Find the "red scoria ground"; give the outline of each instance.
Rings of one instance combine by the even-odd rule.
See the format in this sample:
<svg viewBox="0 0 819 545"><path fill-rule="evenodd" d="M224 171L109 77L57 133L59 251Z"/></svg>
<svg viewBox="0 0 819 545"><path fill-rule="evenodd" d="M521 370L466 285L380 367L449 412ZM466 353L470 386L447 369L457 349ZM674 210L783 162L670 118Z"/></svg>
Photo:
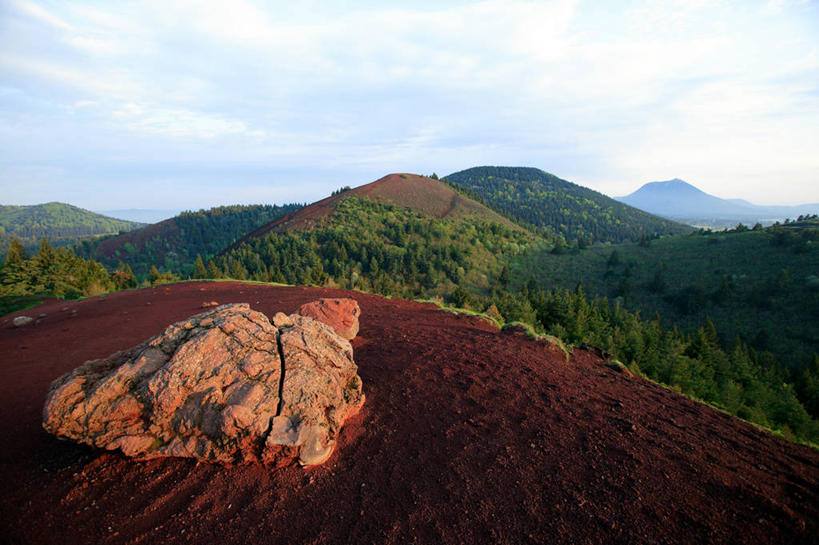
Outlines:
<svg viewBox="0 0 819 545"><path fill-rule="evenodd" d="M38 324L13 329L10 315L0 320L0 534L11 544L276 543L810 543L819 536L819 452L788 442L640 378L627 378L602 366L593 354L577 350L569 363L549 344L498 330L478 318L441 312L430 305L325 289L230 283L187 283L119 293L72 303L53 301L29 311L27 315L47 314ZM88 359L103 357L159 333L168 324L199 312L202 301L245 302L271 316L322 296L351 296L362 308L361 331L353 343L367 399L364 409L344 426L336 451L325 465L306 470L294 466L274 471L259 465L226 467L176 458L141 462L52 438L41 429L41 410L50 381Z"/></svg>

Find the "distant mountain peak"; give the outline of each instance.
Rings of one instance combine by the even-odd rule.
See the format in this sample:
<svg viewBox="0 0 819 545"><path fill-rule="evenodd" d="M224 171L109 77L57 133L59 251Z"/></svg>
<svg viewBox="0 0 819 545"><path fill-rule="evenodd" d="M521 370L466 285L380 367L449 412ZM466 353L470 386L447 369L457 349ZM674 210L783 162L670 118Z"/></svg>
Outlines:
<svg viewBox="0 0 819 545"><path fill-rule="evenodd" d="M724 199L711 195L677 177L671 180L646 183L636 191L624 197L615 198L619 201L648 212L669 218L683 221L698 220L724 220L748 222L765 221L772 222L773 219L783 219L788 216L795 217L803 213L815 213L816 205L780 206L758 206L742 199Z"/></svg>
<svg viewBox="0 0 819 545"><path fill-rule="evenodd" d="M557 233L570 240L588 239L607 242L621 242L627 240L636 240L647 233L666 233L687 232L689 228L626 206L601 193L578 185L536 168L525 167L482 166L475 167L445 176L449 182L460 185L497 209L535 227Z"/></svg>
<svg viewBox="0 0 819 545"><path fill-rule="evenodd" d="M704 193L702 190L683 180L678 178L674 178L670 180L649 182L645 184L635 192L627 196L628 197L639 194L642 192L673 192L686 191L700 193Z"/></svg>

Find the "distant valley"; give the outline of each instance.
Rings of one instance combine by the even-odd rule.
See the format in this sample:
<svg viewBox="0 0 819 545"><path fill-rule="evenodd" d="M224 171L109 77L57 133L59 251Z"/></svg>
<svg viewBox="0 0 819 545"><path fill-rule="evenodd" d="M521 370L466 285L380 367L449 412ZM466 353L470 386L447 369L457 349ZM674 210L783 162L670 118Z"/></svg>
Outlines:
<svg viewBox="0 0 819 545"><path fill-rule="evenodd" d="M134 208L130 209L97 210L95 212L103 215L123 220L147 224L157 223L164 220L169 219L184 211L181 209L137 209Z"/></svg>
<svg viewBox="0 0 819 545"><path fill-rule="evenodd" d="M616 200L647 212L699 227L726 228L735 227L738 223L770 225L778 221L782 222L786 219L796 219L802 215L819 214L819 203L785 206L756 205L741 199L723 199L709 194L682 180L676 179L666 181L650 182L631 194L623 197L615 197Z"/></svg>

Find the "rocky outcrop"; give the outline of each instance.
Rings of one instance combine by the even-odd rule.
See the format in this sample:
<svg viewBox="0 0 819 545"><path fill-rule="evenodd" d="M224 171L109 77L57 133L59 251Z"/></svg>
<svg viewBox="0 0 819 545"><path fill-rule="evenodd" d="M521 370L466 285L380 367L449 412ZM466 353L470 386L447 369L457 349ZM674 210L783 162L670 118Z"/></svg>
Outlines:
<svg viewBox="0 0 819 545"><path fill-rule="evenodd" d="M45 430L58 436L143 459L165 456L180 456L227 463L258 461L283 465L297 458L303 466L324 462L332 452L337 435L346 418L359 409L365 398L350 344L326 325L306 316L277 314L272 325L264 314L251 310L247 304L225 305L169 326L162 334L132 348L100 360L89 361L52 383L43 412Z"/></svg>
<svg viewBox="0 0 819 545"><path fill-rule="evenodd" d="M358 304L355 300L347 298L325 298L303 305L297 310L297 314L310 317L320 321L332 327L335 332L346 339L351 340L358 334L360 309Z"/></svg>

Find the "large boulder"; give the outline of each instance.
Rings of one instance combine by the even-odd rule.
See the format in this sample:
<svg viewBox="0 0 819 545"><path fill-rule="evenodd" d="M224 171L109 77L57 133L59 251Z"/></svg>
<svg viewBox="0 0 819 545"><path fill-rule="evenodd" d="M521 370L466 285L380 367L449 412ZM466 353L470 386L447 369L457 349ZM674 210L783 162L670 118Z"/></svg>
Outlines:
<svg viewBox="0 0 819 545"><path fill-rule="evenodd" d="M346 339L351 340L358 334L360 309L356 300L347 298L324 298L303 305L297 310L297 314L310 317L320 321L332 327L335 332Z"/></svg>
<svg viewBox="0 0 819 545"><path fill-rule="evenodd" d="M358 410L365 400L350 344L327 325L305 316L277 314L273 325L264 314L251 310L247 304L224 305L169 326L163 333L132 348L99 360L90 361L52 382L43 412L45 429L58 436L143 459L167 456L179 456L226 463L259 461L283 465L297 458L302 465L322 463L332 452L337 435L346 418Z"/></svg>

